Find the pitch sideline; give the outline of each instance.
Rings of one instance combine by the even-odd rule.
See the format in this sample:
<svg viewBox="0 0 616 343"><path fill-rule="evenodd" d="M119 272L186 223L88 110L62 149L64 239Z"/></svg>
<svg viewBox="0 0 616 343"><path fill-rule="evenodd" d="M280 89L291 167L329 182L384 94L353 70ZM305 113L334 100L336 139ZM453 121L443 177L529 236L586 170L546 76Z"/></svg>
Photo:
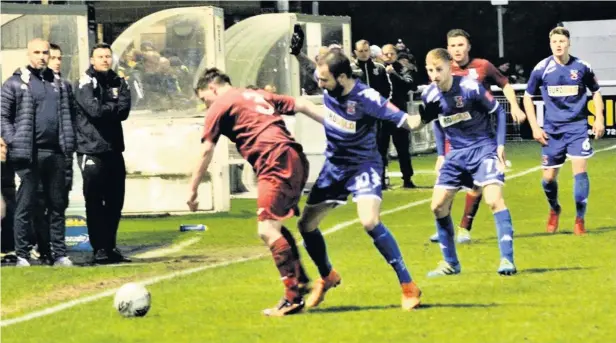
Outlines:
<svg viewBox="0 0 616 343"><path fill-rule="evenodd" d="M1 321L0 327L5 327L34 319L56 313L75 306L95 301L110 296L114 295L118 288L114 288L97 294L76 299L23 315L23 316ZM178 277L192 274L206 270L222 267L255 260L266 256L270 254L263 253L249 257L237 259L215 264L187 269L147 279L139 282L141 285L149 285ZM432 199L425 199L416 201L381 212L381 216L397 212L428 203ZM359 223L359 219L352 219L338 224L324 231L323 234L328 235L334 233L352 225ZM542 166L536 166L507 177L508 181L531 173L540 170ZM605 148L596 150L595 153L607 151L616 149L616 144Z"/></svg>

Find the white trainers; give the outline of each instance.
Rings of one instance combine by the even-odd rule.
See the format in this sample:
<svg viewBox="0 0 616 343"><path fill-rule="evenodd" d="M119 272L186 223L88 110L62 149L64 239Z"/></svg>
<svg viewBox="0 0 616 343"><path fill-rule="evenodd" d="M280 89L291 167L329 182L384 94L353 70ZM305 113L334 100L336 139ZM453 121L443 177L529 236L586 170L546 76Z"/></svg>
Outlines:
<svg viewBox="0 0 616 343"><path fill-rule="evenodd" d="M459 227L458 229L457 238L457 243L462 244L467 244L471 243L471 238L470 231L464 228Z"/></svg>
<svg viewBox="0 0 616 343"><path fill-rule="evenodd" d="M17 267L30 267L31 265L27 259L21 257L17 257L17 261L15 265Z"/></svg>
<svg viewBox="0 0 616 343"><path fill-rule="evenodd" d="M430 242L434 243L438 243L439 241L438 233L436 233L431 236L430 237Z"/></svg>
<svg viewBox="0 0 616 343"><path fill-rule="evenodd" d="M55 260L53 265L56 266L65 267L69 267L73 266L73 262L66 256L62 257L60 257Z"/></svg>

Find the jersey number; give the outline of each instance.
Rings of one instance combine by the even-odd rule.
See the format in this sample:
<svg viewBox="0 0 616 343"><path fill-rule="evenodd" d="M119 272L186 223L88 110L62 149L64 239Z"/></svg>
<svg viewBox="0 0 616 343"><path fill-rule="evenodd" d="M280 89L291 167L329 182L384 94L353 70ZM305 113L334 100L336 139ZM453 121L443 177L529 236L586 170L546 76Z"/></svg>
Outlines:
<svg viewBox="0 0 616 343"><path fill-rule="evenodd" d="M582 145L582 149L586 151L590 150L591 148L590 140L587 137L586 141L585 139Z"/></svg>
<svg viewBox="0 0 616 343"><path fill-rule="evenodd" d="M247 100L253 100L256 105L255 110L259 113L265 115L273 115L275 112L274 108L271 104L266 101L262 95L256 92L252 92L248 91L249 92L243 92L243 97Z"/></svg>

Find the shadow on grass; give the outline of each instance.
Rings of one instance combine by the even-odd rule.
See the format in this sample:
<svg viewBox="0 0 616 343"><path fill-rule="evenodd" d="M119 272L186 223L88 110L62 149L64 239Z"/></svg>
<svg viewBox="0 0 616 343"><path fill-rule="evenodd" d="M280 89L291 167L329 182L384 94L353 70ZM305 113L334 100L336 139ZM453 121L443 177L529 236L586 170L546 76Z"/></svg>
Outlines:
<svg viewBox="0 0 616 343"><path fill-rule="evenodd" d="M596 267L559 267L555 268L533 268L520 270L519 273L525 273L538 274L550 272L576 271L583 270L587 270L596 269Z"/></svg>
<svg viewBox="0 0 616 343"><path fill-rule="evenodd" d="M573 235L573 232L568 229L561 229L555 233L542 232L538 232L519 234L514 234L514 239L526 238L541 237L563 235ZM594 229L588 229L588 235L596 235L608 233L614 231L616 231L616 227L601 227ZM472 244L480 244L486 242L493 242L498 238L494 237L492 238L486 238L473 240Z"/></svg>
<svg viewBox="0 0 616 343"><path fill-rule="evenodd" d="M350 312L374 310L400 309L400 305L396 304L391 304L389 305L383 305L361 306L353 305L339 306L311 309L308 312L317 313L329 313ZM488 304L482 304L460 303L456 304L442 303L432 303L428 304L422 304L415 310L421 310L433 308L489 308L499 306L499 305L494 303Z"/></svg>

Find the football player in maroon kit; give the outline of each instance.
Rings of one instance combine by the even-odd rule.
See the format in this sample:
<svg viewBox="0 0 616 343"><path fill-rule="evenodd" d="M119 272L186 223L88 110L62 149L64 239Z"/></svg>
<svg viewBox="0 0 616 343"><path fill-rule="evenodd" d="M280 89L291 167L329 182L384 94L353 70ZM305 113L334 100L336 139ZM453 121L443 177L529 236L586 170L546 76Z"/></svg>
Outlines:
<svg viewBox="0 0 616 343"><path fill-rule="evenodd" d="M503 93L510 105L510 111L514 121L520 123L524 121L526 116L519 105L513 88L508 82L508 78L501 73L492 63L487 60L479 58L472 58L468 55L471 49L470 36L467 32L461 29L452 29L447 34L447 49L453 59L452 68L452 74L459 76L466 76L475 80L482 84L486 90L490 90L490 85L496 85L502 89ZM467 192L464 213L458 228L457 242L461 244L470 243L471 239L470 233L472 226L473 220L478 210L482 197L481 188L475 187ZM444 160L443 156L438 157L435 168L438 171ZM438 242L438 236L435 234L429 238L433 242ZM449 150L449 142L445 142L446 154Z"/></svg>
<svg viewBox="0 0 616 343"><path fill-rule="evenodd" d="M238 152L252 165L258 180L257 214L259 235L270 249L285 287L285 295L275 307L264 310L263 314L270 316L283 316L301 312L304 306L303 294L300 283L308 281L301 265L295 241L290 233L282 224L283 220L299 214L298 203L308 177L309 164L301 145L293 139L280 114L291 114L301 112L322 123L323 119L317 106L306 100L257 90L233 87L228 76L216 68L207 69L199 80L195 91L198 97L208 106L202 139L202 146L200 158L193 171L190 187L190 194L187 203L191 211L196 211L198 207L198 187L212 159L215 146L220 136L224 135L236 144Z"/></svg>

